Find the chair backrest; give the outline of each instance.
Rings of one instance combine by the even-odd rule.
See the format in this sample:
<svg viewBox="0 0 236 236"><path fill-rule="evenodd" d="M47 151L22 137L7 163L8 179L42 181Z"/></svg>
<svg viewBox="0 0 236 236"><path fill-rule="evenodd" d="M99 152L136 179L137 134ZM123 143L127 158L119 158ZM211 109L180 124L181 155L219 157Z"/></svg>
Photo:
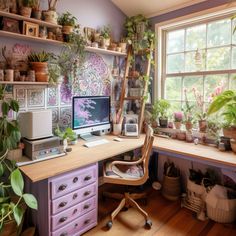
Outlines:
<svg viewBox="0 0 236 236"><path fill-rule="evenodd" d="M138 161L143 162L144 178L148 179L149 161L152 149L154 139L153 130L149 124L147 128L147 129L144 143L142 149L142 156L140 160Z"/></svg>

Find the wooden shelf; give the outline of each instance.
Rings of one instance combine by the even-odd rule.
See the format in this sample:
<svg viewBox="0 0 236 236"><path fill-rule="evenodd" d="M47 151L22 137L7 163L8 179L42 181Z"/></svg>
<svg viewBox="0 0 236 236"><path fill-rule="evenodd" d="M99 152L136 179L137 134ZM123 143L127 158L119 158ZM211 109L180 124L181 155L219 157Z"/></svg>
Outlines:
<svg viewBox="0 0 236 236"><path fill-rule="evenodd" d="M104 49L98 48L87 46L85 49L86 51L91 52L103 54L118 56L125 56L128 54L124 53L115 51Z"/></svg>
<svg viewBox="0 0 236 236"><path fill-rule="evenodd" d="M0 16L8 17L13 19L26 21L38 24L42 26L45 26L49 28L62 28L62 26L60 25L55 24L40 20L32 18L25 17L20 15L7 12L3 11L0 11Z"/></svg>
<svg viewBox="0 0 236 236"><path fill-rule="evenodd" d="M0 30L0 36L13 38L14 39L19 39L32 41L42 43L44 43L56 45L62 45L63 43L64 42L48 39L46 39L38 37L30 36L22 34L15 33L6 31Z"/></svg>
<svg viewBox="0 0 236 236"><path fill-rule="evenodd" d="M13 82L9 81L0 81L0 84L17 85L49 85L49 82L37 82L21 81L11 81Z"/></svg>

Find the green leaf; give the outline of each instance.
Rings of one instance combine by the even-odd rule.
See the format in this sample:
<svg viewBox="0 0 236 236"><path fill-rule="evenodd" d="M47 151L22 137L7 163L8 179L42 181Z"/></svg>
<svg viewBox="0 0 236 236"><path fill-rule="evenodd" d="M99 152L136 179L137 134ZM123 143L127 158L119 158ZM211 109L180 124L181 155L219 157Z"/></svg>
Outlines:
<svg viewBox="0 0 236 236"><path fill-rule="evenodd" d="M24 181L21 173L19 169L15 169L17 170L14 170L11 174L10 178L11 184L13 190L16 195L21 196L23 195Z"/></svg>
<svg viewBox="0 0 236 236"><path fill-rule="evenodd" d="M0 178L4 173L4 168L2 163L0 163Z"/></svg>
<svg viewBox="0 0 236 236"><path fill-rule="evenodd" d="M23 198L24 198L26 204L31 208L37 210L38 208L38 204L36 198L31 194L23 194Z"/></svg>
<svg viewBox="0 0 236 236"><path fill-rule="evenodd" d="M3 115L7 116L10 109L10 108L8 103L4 101L2 104L2 111Z"/></svg>
<svg viewBox="0 0 236 236"><path fill-rule="evenodd" d="M10 197L0 197L0 204L5 203L7 203L9 201Z"/></svg>
<svg viewBox="0 0 236 236"><path fill-rule="evenodd" d="M18 112L19 110L19 103L15 100L12 99L10 102L10 105L13 111Z"/></svg>
<svg viewBox="0 0 236 236"><path fill-rule="evenodd" d="M13 208L13 214L16 222L18 226L21 224L24 212L20 207L16 206Z"/></svg>

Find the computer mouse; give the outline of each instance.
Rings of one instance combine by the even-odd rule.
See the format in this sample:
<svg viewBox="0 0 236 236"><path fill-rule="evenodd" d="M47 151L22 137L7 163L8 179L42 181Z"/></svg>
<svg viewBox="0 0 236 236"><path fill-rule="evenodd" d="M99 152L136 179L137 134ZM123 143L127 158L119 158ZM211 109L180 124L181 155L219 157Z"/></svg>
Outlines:
<svg viewBox="0 0 236 236"><path fill-rule="evenodd" d="M124 140L118 137L117 137L112 140L120 142Z"/></svg>

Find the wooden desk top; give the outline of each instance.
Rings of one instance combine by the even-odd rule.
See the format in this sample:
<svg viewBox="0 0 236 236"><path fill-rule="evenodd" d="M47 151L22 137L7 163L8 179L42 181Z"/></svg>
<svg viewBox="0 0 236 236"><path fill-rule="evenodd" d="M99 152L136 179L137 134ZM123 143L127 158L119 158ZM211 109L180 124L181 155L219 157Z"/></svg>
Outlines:
<svg viewBox="0 0 236 236"><path fill-rule="evenodd" d="M79 140L78 144L72 147L73 150L65 156L20 167L20 170L34 182L49 178L87 165L93 163L104 160L109 158L137 148L141 147L144 141L144 134L138 139L125 139L121 142L113 141L114 136L109 135L105 138L111 141L110 143L89 148L82 146L85 141ZM211 162L212 164L216 163L236 168L236 154L229 152L221 152L217 149L212 147L200 145L195 145L192 143L188 143L181 141L170 139L155 137L153 148L157 151L162 151L164 152L182 155L196 159L197 160Z"/></svg>

